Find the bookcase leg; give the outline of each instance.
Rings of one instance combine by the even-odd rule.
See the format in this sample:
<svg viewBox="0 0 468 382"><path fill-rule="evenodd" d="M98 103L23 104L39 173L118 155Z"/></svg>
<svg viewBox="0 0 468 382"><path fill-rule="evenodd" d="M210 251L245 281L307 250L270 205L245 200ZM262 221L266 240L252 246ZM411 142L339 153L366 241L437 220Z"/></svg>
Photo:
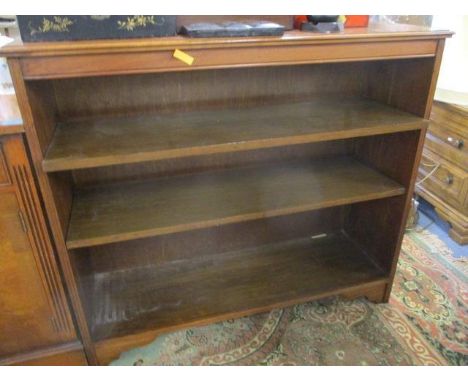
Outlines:
<svg viewBox="0 0 468 382"><path fill-rule="evenodd" d="M387 284L381 283L376 285L349 292L342 294L342 297L350 300L358 298L363 297L367 298L370 302L377 303L384 303L388 302L388 298L386 298Z"/></svg>

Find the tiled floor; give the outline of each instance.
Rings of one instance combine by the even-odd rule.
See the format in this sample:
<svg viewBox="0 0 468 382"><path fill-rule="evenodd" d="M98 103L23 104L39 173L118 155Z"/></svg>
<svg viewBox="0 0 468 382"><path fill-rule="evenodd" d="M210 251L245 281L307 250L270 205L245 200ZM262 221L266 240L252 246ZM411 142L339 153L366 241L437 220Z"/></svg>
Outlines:
<svg viewBox="0 0 468 382"><path fill-rule="evenodd" d="M457 258L466 257L468 258L468 245L462 246L458 244L448 236L449 227L448 223L440 219L430 204L424 200L420 198L419 201L419 220L417 229L425 228L431 232L439 237L453 252L453 256Z"/></svg>

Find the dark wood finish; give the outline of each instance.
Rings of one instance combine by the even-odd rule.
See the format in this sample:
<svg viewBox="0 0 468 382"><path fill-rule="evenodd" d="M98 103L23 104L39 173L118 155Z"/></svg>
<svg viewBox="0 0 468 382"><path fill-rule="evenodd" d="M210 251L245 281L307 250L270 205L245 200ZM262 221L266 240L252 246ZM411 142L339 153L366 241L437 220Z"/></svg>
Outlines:
<svg viewBox="0 0 468 382"><path fill-rule="evenodd" d="M137 261L127 259L129 255L138 257L140 266L147 269L159 269L171 264L187 264L198 261L200 257L223 260L217 254L228 252L241 254L243 250L249 252L249 247L262 248L280 246L286 242L293 243L302 240L305 234L308 238L325 233L332 235L341 228L341 215L346 212L344 208L337 209L326 209L303 214L255 221L205 230L189 232L149 239L92 248L87 259L93 264L87 269L94 269L88 275L123 274L129 270L128 265ZM129 348L153 340L155 336L165 331L177 329L173 327L162 328L158 330L150 329L146 330L133 329L130 322L126 328L129 332L125 336L106 339L97 343L96 348L101 363L107 363ZM346 297L353 298L364 295L375 301L380 301L385 291L386 283L385 278L359 286L333 290L333 294L340 294ZM326 296L331 293L325 291L313 296L297 297L282 303L255 307L249 310L229 313L226 318L239 317L244 315L267 311L271 309ZM200 325L219 320L219 316L198 321ZM143 325L145 321L136 319L132 324ZM194 323L180 324L179 328L191 326ZM278 289L287 294L286 289L277 284ZM151 298L144 301L151 307ZM253 295L253 298L262 299L261 295ZM294 227L290 230L285 230L284 226ZM351 242L350 248L355 248ZM133 253L130 248L136 248ZM88 292L85 296L92 296ZM84 257L81 252L80 259ZM346 254L348 249L341 254ZM112 330L111 324L108 329Z"/></svg>
<svg viewBox="0 0 468 382"><path fill-rule="evenodd" d="M415 180L427 118L441 60L444 39L452 34L400 26L398 32L375 26L326 35L290 31L282 38L187 39L180 37L156 39L59 43L13 44L0 51L7 55L20 105L31 154L89 363L104 363L118 356L118 352L149 341L161 331L224 319L330 295L366 296L376 302L388 300ZM285 105L322 103L325 98L353 100L358 105L376 107L384 113L362 113L335 100L335 114L322 107L321 115L330 117L327 125L321 117L306 127L299 111L295 121L284 109ZM52 142L72 130L91 162L66 161L77 153ZM92 155L96 123L103 118L113 123L105 129L118 137L102 142ZM199 308L190 304L156 310L158 302L177 303L180 297L206 298ZM93 319L98 305L109 308L119 320L115 326ZM164 135L159 125L148 124L147 131L122 121L155 119L168 121ZM192 67L171 57L177 47L196 57ZM44 171L49 154L60 148L59 165L49 173ZM304 238L334 231L333 239L319 239L318 245L302 245ZM262 108L271 110L266 130L253 122ZM287 242L297 246L293 254L278 249ZM128 295L119 292L119 277L128 283ZM267 266L282 268L273 276L283 281L275 284ZM157 133L165 139L147 141L144 133ZM121 138L125 131L138 132L136 140ZM213 115L222 121L216 129L208 124ZM135 296L147 286L159 292ZM131 151L136 141L142 142L141 152ZM415 122L410 129L400 118L409 118ZM171 283L173 278L185 283L183 289ZM201 118L194 127L195 117L207 113L211 118ZM230 300L218 298L226 292L232 293ZM343 162L333 157L344 154L349 158ZM99 296L106 296L112 304L103 304ZM177 272L177 261L184 265L184 271ZM371 122L370 115L387 117ZM401 121L389 128L388 121L393 119ZM132 315L127 325L119 318ZM277 292L276 302L266 289ZM239 123L227 123L229 115ZM161 315L156 323L150 314ZM245 122L246 113L255 114ZM175 128L187 135L174 134ZM232 285L238 279L243 287Z"/></svg>
<svg viewBox="0 0 468 382"><path fill-rule="evenodd" d="M68 249L77 248L176 232L293 213L403 194L404 190L399 184L349 158L342 158L308 164L296 163L271 167L258 167L170 178L162 180L80 190L75 196L67 239Z"/></svg>
<svg viewBox="0 0 468 382"><path fill-rule="evenodd" d="M382 173L396 180L407 189L403 196L389 199L381 203L376 202L352 206L345 229L369 254L373 256L380 265L389 272L392 281L395 273L401 242L403 238L408 211L413 194L415 177L421 153L425 130L422 130L384 136L366 137L356 142L355 153L358 158L377 169ZM390 298L391 284L390 282L386 294L386 299Z"/></svg>
<svg viewBox="0 0 468 382"><path fill-rule="evenodd" d="M49 234L21 135L0 136L0 178L4 178L0 183L0 261L2 265L0 271L0 281L2 313L0 317L0 363L6 362L4 358L19 357L34 350L56 345L76 339L76 335Z"/></svg>
<svg viewBox="0 0 468 382"><path fill-rule="evenodd" d="M292 103L270 106L198 112L191 112L180 114L95 119L59 125L49 147L43 165L45 171L60 171L80 168L104 166L118 164L227 152L240 151L353 137L388 133L421 128L426 123L421 119L371 101L351 99L321 99L313 102Z"/></svg>
<svg viewBox="0 0 468 382"><path fill-rule="evenodd" d="M179 233L88 248L79 250L75 257L81 264L80 269L81 280L92 275L102 273L113 273L131 268L136 264L143 267L159 267L169 263L197 261L200 257L211 256L221 253L229 252L294 240L326 233L339 232L342 227L346 206L344 206L291 215L251 221L242 223L226 225L199 230L189 231ZM149 330L147 331L131 333L117 339L109 339L96 343L96 349L100 362L106 364L119 355L119 353L131 347L153 340L157 332ZM385 291L385 282L381 280L375 288ZM217 321L216 317L205 320L205 323ZM90 302L87 293L83 293L84 300ZM363 295L375 296L374 292L367 292ZM90 316L92 309L88 305L87 310ZM238 317L250 312L237 313ZM262 311L269 307L263 307Z"/></svg>
<svg viewBox="0 0 468 382"><path fill-rule="evenodd" d="M315 239L309 237L226 253L219 253L190 260L171 262L158 266L146 266L111 272L93 274L85 279L87 295L91 300L92 313L90 319L93 330L93 337L97 340L153 329L173 328L204 321L214 316L224 316L230 313L248 311L253 308L277 305L290 300L307 300L316 294L323 294L359 284L384 279L384 273L342 234L338 233Z"/></svg>
<svg viewBox="0 0 468 382"><path fill-rule="evenodd" d="M338 140L263 149L207 155L169 159L165 160L82 169L72 171L73 180L76 188L116 182L137 181L145 181L149 179L192 173L197 173L265 164L280 164L285 161L310 161L316 159L332 158L338 156L353 155L354 140Z"/></svg>
<svg viewBox="0 0 468 382"><path fill-rule="evenodd" d="M195 261L201 256L214 255L225 252L240 251L245 248L262 246L330 232L337 232L342 229L344 219L347 213L348 206L340 206L312 211L263 219L259 219L240 223L216 226L208 228L146 238L80 249L73 251L81 271L80 276L127 269L133 264L138 264L144 266L158 266L170 262L191 260ZM292 229L283 229L288 226Z"/></svg>
<svg viewBox="0 0 468 382"><path fill-rule="evenodd" d="M138 116L143 114L162 115L203 110L220 110L245 107L266 106L283 103L310 101L319 97L354 97L365 96L369 72L375 62L356 62L352 63L336 63L328 65L306 65L246 68L228 68L218 71L196 71L149 74L89 77L52 80L56 96L58 113L64 121L87 119L91 117ZM127 92L132 88L131 97Z"/></svg>
<svg viewBox="0 0 468 382"><path fill-rule="evenodd" d="M253 308L245 311L235 312L229 313L225 315L217 316L198 322L197 325L205 325L223 320L238 318L254 314L267 312L273 309L283 308L289 306L328 297L333 295L348 299L354 299L360 297L365 297L376 303L382 302L387 283L386 279L378 279L377 281L359 284L353 287L348 287L331 291L293 299L276 304ZM96 345L96 353L101 364L106 365L117 358L123 352L138 346L142 346L151 342L159 335L169 330L178 330L194 326L193 322L187 324L158 331L152 330L145 331L122 337L117 337L97 342Z"/></svg>

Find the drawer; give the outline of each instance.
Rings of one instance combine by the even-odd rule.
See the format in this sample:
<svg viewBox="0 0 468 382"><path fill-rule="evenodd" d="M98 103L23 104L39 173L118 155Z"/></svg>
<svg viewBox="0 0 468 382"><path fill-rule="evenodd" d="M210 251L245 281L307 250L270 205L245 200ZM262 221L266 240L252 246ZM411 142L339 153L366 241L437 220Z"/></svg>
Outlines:
<svg viewBox="0 0 468 382"><path fill-rule="evenodd" d="M467 173L445 161L435 154L428 150L424 150L419 169L418 178L418 182L434 171L432 175L430 176L422 183L419 186L431 192L450 204L461 209L466 208L466 203L465 198L468 185L468 180Z"/></svg>
<svg viewBox="0 0 468 382"><path fill-rule="evenodd" d="M439 125L431 121L430 127L427 133L425 143L426 147L437 153L445 159L461 167L463 164L468 163L468 143L467 139L457 132Z"/></svg>

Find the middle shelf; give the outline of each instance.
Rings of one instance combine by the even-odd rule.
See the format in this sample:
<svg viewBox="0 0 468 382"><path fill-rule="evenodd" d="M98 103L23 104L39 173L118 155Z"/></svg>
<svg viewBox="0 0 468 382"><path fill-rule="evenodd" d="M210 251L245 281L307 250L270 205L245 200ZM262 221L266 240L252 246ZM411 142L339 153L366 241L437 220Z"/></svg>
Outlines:
<svg viewBox="0 0 468 382"><path fill-rule="evenodd" d="M69 249L98 245L197 229L269 217L278 216L400 195L405 192L404 187L375 170L348 156L307 162L290 162L278 164L255 166L162 178L141 182L115 184L79 189L75 191L68 232L67 245Z"/></svg>

